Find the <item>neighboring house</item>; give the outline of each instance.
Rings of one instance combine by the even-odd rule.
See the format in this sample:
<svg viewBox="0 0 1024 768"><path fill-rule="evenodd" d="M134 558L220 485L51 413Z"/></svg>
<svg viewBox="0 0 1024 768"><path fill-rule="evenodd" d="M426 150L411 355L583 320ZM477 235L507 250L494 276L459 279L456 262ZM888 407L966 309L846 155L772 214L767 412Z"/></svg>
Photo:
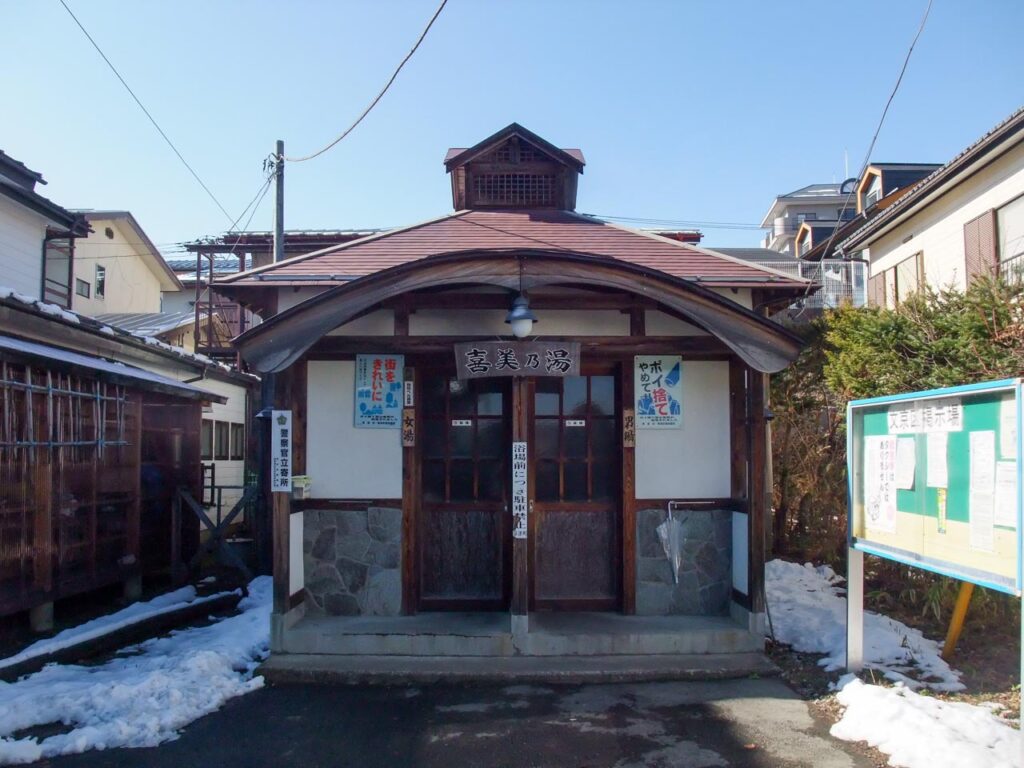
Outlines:
<svg viewBox="0 0 1024 768"><path fill-rule="evenodd" d="M818 228L830 226L834 228L842 216L843 222L856 216L854 201L850 200L850 195L858 180L851 178L839 184L812 184L779 196L772 203L761 224L768 232L763 242L765 248L796 257L795 240L801 226L805 221Z"/></svg>
<svg viewBox="0 0 1024 768"><path fill-rule="evenodd" d="M766 507L765 374L785 368L799 352L800 341L764 315L806 293L809 281L688 242L620 226L574 212L584 158L578 149L561 149L515 123L468 149L449 149L444 165L451 178L453 213L222 278L215 291L261 313L264 321L235 340L251 369L273 377L277 408L291 410L290 461L279 474L307 475L309 498L298 502L275 494L275 596L272 640L274 653L551 655L739 652L761 648L764 518ZM683 562L677 584L657 537L671 502L682 532Z"/></svg>
<svg viewBox="0 0 1024 768"><path fill-rule="evenodd" d="M188 516L174 529L170 512L178 487L201 494L200 421L204 407L223 406L226 399L203 385L207 364L103 325L88 317L0 288L0 405L6 417L0 421L0 521L5 543L0 552L0 616L29 609L33 629L52 629L54 601L122 581L128 597L139 597L142 577L166 573L175 547L181 557L188 557L198 544L198 520Z"/></svg>
<svg viewBox="0 0 1024 768"><path fill-rule="evenodd" d="M0 151L0 274L5 285L23 295L70 307L73 290L71 273L75 251L75 239L87 234L87 225L79 216L45 198L36 191L36 185L45 184L42 175Z"/></svg>
<svg viewBox="0 0 1024 768"><path fill-rule="evenodd" d="M898 199L843 239L838 249L843 256L866 259L870 266L869 297L873 305L893 307L926 284L935 289L954 288L962 290L976 277L1000 275L1009 280L1024 280L1024 109L1020 109L948 163L931 172ZM879 182L866 176L861 185L868 200ZM881 195L891 194L882 186Z"/></svg>
<svg viewBox="0 0 1024 768"><path fill-rule="evenodd" d="M91 232L76 243L72 309L90 316L131 313L152 315L163 311L161 300L163 294L182 292L183 286L132 214L126 211L77 210L78 214L89 224Z"/></svg>
<svg viewBox="0 0 1024 768"><path fill-rule="evenodd" d="M191 351L195 350L195 333L197 318L193 310L189 309L182 312L99 314L94 318L109 325L113 325L138 335L156 338L169 344ZM210 319L203 313L198 319L201 325L213 324L213 336L224 346L230 343L231 335L228 328L220 316L215 315Z"/></svg>

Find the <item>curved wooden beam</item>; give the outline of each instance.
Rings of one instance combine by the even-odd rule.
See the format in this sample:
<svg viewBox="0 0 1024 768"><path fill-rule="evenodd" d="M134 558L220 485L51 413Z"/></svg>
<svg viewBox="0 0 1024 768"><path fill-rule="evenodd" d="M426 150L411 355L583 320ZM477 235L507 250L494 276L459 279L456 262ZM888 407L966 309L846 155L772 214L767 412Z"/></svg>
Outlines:
<svg viewBox="0 0 1024 768"><path fill-rule="evenodd" d="M322 336L387 299L419 289L465 285L490 285L515 290L551 285L584 285L608 287L649 298L696 322L725 343L752 368L764 372L775 372L788 366L798 355L803 342L789 331L693 282L608 257L554 250L462 251L441 254L371 274L313 297L257 325L233 341L251 366L262 373L279 372L292 364Z"/></svg>

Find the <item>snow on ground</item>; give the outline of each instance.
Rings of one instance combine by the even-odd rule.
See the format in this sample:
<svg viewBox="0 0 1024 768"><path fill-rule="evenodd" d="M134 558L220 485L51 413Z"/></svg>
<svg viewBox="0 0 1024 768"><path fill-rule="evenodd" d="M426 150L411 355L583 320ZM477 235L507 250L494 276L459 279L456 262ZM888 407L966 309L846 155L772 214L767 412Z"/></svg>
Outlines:
<svg viewBox="0 0 1024 768"><path fill-rule="evenodd" d="M940 658L940 645L900 622L872 612L864 612L864 664L896 683L894 687L867 684L852 674L839 679L836 699L845 708L841 719L831 729L832 736L849 741L864 741L888 755L890 765L905 768L1020 768L1021 733L996 717L990 707L941 700L915 692L927 687L944 693L964 689L957 672ZM838 584L844 581L827 566L802 565L776 560L766 564L766 590L776 638L801 652L825 654L819 663L831 672L845 668L846 600Z"/></svg>
<svg viewBox="0 0 1024 768"><path fill-rule="evenodd" d="M240 613L207 626L183 630L124 649L114 659L95 667L50 664L41 671L10 684L0 683L0 763L24 763L46 757L114 747L150 747L176 738L179 730L198 718L218 709L227 700L262 687L264 680L251 674L268 653L272 583L270 577L259 577L249 584L249 595L238 604ZM13 738L19 730L57 722L69 725L69 732L38 739L31 737Z"/></svg>
<svg viewBox="0 0 1024 768"><path fill-rule="evenodd" d="M828 566L801 565L774 559L766 565L766 590L776 639L801 652L826 654L819 662L828 671L844 670L846 662L846 600L840 584L843 580ZM964 690L958 674L940 657L941 649L938 643L923 636L921 632L898 621L870 611L864 611L864 662L866 668L877 670L893 682L902 682L915 689L925 685L933 690L949 692Z"/></svg>
<svg viewBox="0 0 1024 768"><path fill-rule="evenodd" d="M1000 720L987 708L964 703L944 701L916 693L902 684L886 687L866 684L851 674L841 679L837 700L845 709L842 719L831 728L831 735L847 741L865 741L889 756L889 765L911 768L1009 768L1020 765L1020 733Z"/></svg>
<svg viewBox="0 0 1024 768"><path fill-rule="evenodd" d="M224 592L197 599L195 586L187 586L146 601L140 601L112 614L102 616L62 631L52 637L38 641L17 654L0 660L0 669L40 656L46 655L79 643L94 639L147 619L192 605L197 605L219 598L228 593Z"/></svg>

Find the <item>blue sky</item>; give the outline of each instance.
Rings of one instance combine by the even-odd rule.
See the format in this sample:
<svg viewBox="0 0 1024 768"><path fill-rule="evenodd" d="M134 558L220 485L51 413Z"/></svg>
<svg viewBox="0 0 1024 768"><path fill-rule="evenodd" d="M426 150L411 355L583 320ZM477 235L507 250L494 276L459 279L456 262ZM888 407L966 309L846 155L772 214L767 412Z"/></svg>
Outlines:
<svg viewBox="0 0 1024 768"><path fill-rule="evenodd" d="M558 145L583 148L588 163L579 187L579 211L607 215L758 224L775 195L811 183L842 179L845 150L855 175L925 6L924 0L836 2L662 2L634 0L449 0L448 6L384 100L351 136L322 158L287 167L286 227L293 228L381 227L408 224L451 211L450 186L441 162L447 147L470 145L515 120ZM263 181L262 161L281 137L289 154L307 154L333 138L374 96L435 9L435 0L359 2L295 2L68 0L69 4L181 150L229 211L240 212ZM223 231L228 222L176 159L56 0L8 0L2 12L9 33L0 52L5 98L0 147L46 176L43 193L67 207L130 209L160 246ZM871 159L878 161L944 162L1024 103L1024 58L1019 39L1024 23L1024 4L1013 0L937 0ZM760 231L704 227L707 245L755 245ZM271 228L270 195L252 220L251 228Z"/></svg>

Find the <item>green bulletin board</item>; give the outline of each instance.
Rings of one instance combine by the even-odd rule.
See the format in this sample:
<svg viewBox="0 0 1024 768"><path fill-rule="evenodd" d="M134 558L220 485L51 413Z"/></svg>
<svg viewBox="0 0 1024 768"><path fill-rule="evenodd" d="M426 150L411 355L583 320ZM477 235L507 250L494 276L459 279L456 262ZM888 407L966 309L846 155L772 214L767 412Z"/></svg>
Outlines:
<svg viewBox="0 0 1024 768"><path fill-rule="evenodd" d="M850 506L849 529L850 547L1014 594L1020 594L1021 468L1021 380L1004 381L851 402L847 411Z"/></svg>

